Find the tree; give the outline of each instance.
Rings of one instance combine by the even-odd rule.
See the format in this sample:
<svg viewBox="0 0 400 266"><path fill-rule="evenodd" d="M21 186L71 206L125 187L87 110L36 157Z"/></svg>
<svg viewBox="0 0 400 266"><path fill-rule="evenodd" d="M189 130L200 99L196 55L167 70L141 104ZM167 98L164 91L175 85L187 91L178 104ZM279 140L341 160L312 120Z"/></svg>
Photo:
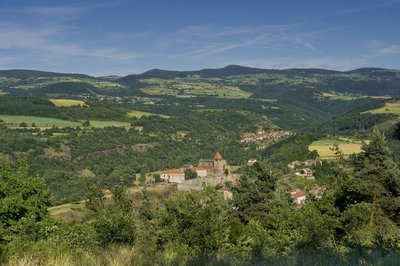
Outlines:
<svg viewBox="0 0 400 266"><path fill-rule="evenodd" d="M146 187L142 189L142 202L140 207L139 208L139 217L144 220L149 220L153 219L154 213L153 205L152 204L150 200L148 191Z"/></svg>
<svg viewBox="0 0 400 266"><path fill-rule="evenodd" d="M347 189L348 209L345 213L345 227L354 228L354 230L348 230L354 233L352 239L356 239L358 235L369 235L368 246L373 246L382 247L395 245L395 242L400 243L400 173L399 168L392 159L383 134L375 128L372 133L370 144L366 144L362 147L363 151L353 159L354 172L354 176ZM366 239L358 237L361 241L355 242L366 247ZM361 212L369 215L367 220L364 216L363 220L358 219ZM356 225L364 220L360 225ZM364 229L361 233L359 229Z"/></svg>
<svg viewBox="0 0 400 266"><path fill-rule="evenodd" d="M202 253L207 254L214 252L224 246L228 241L230 227L231 213L231 208L223 198L221 194L216 191L212 188L208 188L199 192L192 191L184 192L173 196L167 200L165 208L161 214L160 226L163 232L162 240L166 243L179 243L190 250L194 254Z"/></svg>
<svg viewBox="0 0 400 266"><path fill-rule="evenodd" d="M99 187L97 185L93 184L89 186L89 190L87 195L87 199L85 202L86 207L90 210L97 212L101 211L104 207L104 197L103 193Z"/></svg>
<svg viewBox="0 0 400 266"><path fill-rule="evenodd" d="M89 127L90 125L90 121L88 120L84 120L86 121L82 122L82 126L85 127Z"/></svg>
<svg viewBox="0 0 400 266"><path fill-rule="evenodd" d="M399 121L396 125L393 133L393 137L398 140L400 140L400 123Z"/></svg>
<svg viewBox="0 0 400 266"><path fill-rule="evenodd" d="M114 203L116 207L120 208L122 211L129 212L133 210L132 201L129 197L127 193L127 189L123 182L121 181L114 189L112 194Z"/></svg>
<svg viewBox="0 0 400 266"><path fill-rule="evenodd" d="M0 160L0 235L0 240L4 240L6 235L10 233L7 229L17 226L20 221L27 220L34 222L38 222L43 220L48 217L48 213L47 209L50 203L48 190L42 178L36 177L30 177L28 174L28 166L25 159L19 159L16 168L12 168L10 164L4 161Z"/></svg>
<svg viewBox="0 0 400 266"><path fill-rule="evenodd" d="M400 172L398 167L390 156L390 152L383 134L376 129L374 129L371 137L371 141L369 145L365 145L362 147L363 151L353 160L354 172L354 179L349 189L353 194L356 200L370 202L387 210L387 214L396 219L400 226Z"/></svg>
<svg viewBox="0 0 400 266"><path fill-rule="evenodd" d="M29 125L25 122L21 122L19 125L19 127L26 127Z"/></svg>
<svg viewBox="0 0 400 266"><path fill-rule="evenodd" d="M104 245L112 243L118 243L133 244L135 239L136 225L137 220L133 212L132 202L127 193L127 190L122 181L113 190L113 204L108 206L102 210L96 218L93 225L98 235L100 242Z"/></svg>
<svg viewBox="0 0 400 266"><path fill-rule="evenodd" d="M240 177L238 185L233 187L233 200L234 204L237 208L239 216L243 222L247 222L252 219L264 219L275 191L277 179L267 165L263 163L257 162L251 166L246 166L245 170L241 177Z"/></svg>
<svg viewBox="0 0 400 266"><path fill-rule="evenodd" d="M185 173L185 179L189 180L190 179L196 179L197 177L198 176L196 171L192 171L194 170L187 168L189 169L186 169L184 173Z"/></svg>
<svg viewBox="0 0 400 266"><path fill-rule="evenodd" d="M163 181L160 176L160 174L153 174L154 181L157 182L155 183L162 182Z"/></svg>

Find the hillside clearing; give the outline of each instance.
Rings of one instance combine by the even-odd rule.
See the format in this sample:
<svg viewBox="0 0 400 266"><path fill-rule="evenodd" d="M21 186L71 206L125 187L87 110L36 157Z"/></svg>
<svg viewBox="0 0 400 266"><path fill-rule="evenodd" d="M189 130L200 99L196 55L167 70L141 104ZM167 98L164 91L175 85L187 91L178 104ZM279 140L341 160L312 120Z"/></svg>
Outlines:
<svg viewBox="0 0 400 266"><path fill-rule="evenodd" d="M335 159L335 151L332 150L335 144L338 144L339 149L343 152L346 157L352 154L361 152L362 142L361 140L356 140L345 138L340 138L336 139L330 138L326 138L328 139L323 139L315 141L307 148L311 151L316 150L318 153L321 159ZM367 139L365 142L368 143Z"/></svg>
<svg viewBox="0 0 400 266"><path fill-rule="evenodd" d="M165 115L161 115L153 113L141 111L133 110L135 111L132 111L128 113L127 114L128 117L133 117L140 118L144 116L150 116L154 115L155 116L159 116L165 118L170 118L170 116Z"/></svg>
<svg viewBox="0 0 400 266"><path fill-rule="evenodd" d="M84 106L85 104L85 102L80 100L62 99L50 99L50 103L51 101L55 106L60 107L80 106Z"/></svg>
<svg viewBox="0 0 400 266"><path fill-rule="evenodd" d="M3 120L6 125L11 128L20 128L21 123L25 122L29 128L30 128L34 122L34 126L38 128L45 129L53 126L60 127L82 127L82 122L69 121L60 119L44 117L30 116L6 115L0 115L0 120ZM115 121L109 120L111 121L90 120L90 127L102 128L110 126L121 127L131 124L128 122L119 121Z"/></svg>
<svg viewBox="0 0 400 266"><path fill-rule="evenodd" d="M385 103L385 106L380 108L375 109L364 112L363 113L382 114L391 114L400 115L400 101L396 101L398 102L389 102Z"/></svg>
<svg viewBox="0 0 400 266"><path fill-rule="evenodd" d="M34 123L36 127L50 127L54 126L61 127L73 127L82 126L82 124L78 122L76 122L64 120L53 118L44 117L30 116L7 115L6 115L0 115L0 119L4 121L8 127L18 127L21 123L25 122L29 126L31 126L33 122Z"/></svg>

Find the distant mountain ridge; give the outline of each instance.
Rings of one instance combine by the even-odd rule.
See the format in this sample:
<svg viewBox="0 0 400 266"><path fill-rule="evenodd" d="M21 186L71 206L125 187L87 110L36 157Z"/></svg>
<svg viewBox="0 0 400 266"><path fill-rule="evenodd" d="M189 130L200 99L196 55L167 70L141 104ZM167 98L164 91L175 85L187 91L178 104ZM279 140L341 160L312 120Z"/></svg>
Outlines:
<svg viewBox="0 0 400 266"><path fill-rule="evenodd" d="M0 70L0 77L6 77L0 81L0 89L4 93L42 95L53 93L71 95L88 94L92 95L101 94L117 96L148 95L142 89L149 85L142 80L153 78L163 80L199 75L210 86L214 86L211 81L207 81L208 78L219 78L223 80L229 76L235 76L236 81L240 80L242 75L267 74L267 77L259 76L257 84L240 84L240 88L256 97L264 98L275 97L298 90L305 92L312 88L313 93L334 91L338 93L345 93L371 96L388 95L400 97L400 70L396 70L380 68L363 68L347 71L341 71L316 68L266 69L249 67L237 65L229 65L222 68L196 70L192 71L175 71L159 69L153 69L140 74L133 74L122 77L116 76L107 76L97 77L76 73L62 73L22 69ZM213 95L208 94L208 96L218 95L215 91ZM221 85L225 81L220 81Z"/></svg>
<svg viewBox="0 0 400 266"><path fill-rule="evenodd" d="M198 75L202 77L220 77L233 75L256 74L260 74L264 73L271 74L327 74L350 73L369 75L375 73L400 72L400 70L381 68L362 68L346 71L342 71L319 68L300 68L278 69L273 69L257 68L238 65L229 65L222 68L209 68L198 70L186 71L182 71L159 69L152 69L139 74L131 74L126 76L120 77L121 81L137 78L143 79L152 77L161 78L184 77L190 75ZM96 78L107 78L108 76L97 77L85 74L75 73L66 73L46 71L26 69L7 69L5 70L0 70L0 76L5 76L17 78L38 77L68 76L73 77ZM114 80L119 76L111 75Z"/></svg>
<svg viewBox="0 0 400 266"><path fill-rule="evenodd" d="M0 70L0 76L6 76L12 78L20 78L41 77L53 77L62 76L71 77L86 78L90 78L91 76L85 74L73 73L64 73L52 72L36 70L20 69L10 69L8 70Z"/></svg>

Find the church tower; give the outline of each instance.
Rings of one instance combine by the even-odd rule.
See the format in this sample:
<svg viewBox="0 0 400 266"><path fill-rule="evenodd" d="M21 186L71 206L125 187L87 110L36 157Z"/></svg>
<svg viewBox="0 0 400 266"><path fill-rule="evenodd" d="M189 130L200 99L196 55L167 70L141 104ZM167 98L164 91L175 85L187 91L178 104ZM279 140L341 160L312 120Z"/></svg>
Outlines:
<svg viewBox="0 0 400 266"><path fill-rule="evenodd" d="M217 151L214 157L214 169L217 174L223 174L227 168L227 165L226 160L223 159L222 155L218 152Z"/></svg>

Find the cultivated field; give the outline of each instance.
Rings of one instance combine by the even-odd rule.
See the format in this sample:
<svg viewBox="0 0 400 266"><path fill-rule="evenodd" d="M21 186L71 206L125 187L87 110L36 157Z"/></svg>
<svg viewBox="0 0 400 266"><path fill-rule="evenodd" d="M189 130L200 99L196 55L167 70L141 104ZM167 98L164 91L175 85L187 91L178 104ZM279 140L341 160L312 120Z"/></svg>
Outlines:
<svg viewBox="0 0 400 266"><path fill-rule="evenodd" d="M50 100L55 106L60 107L78 106L84 106L85 104L86 103L80 100L62 99L52 99Z"/></svg>
<svg viewBox="0 0 400 266"><path fill-rule="evenodd" d="M333 100L338 100L347 101L365 98L385 99L389 99L392 97L388 96L370 96L362 95L350 94L346 94L334 92L323 92L315 94L315 97L320 98L327 98Z"/></svg>
<svg viewBox="0 0 400 266"><path fill-rule="evenodd" d="M99 128L103 128L109 126L120 127L128 125L130 125L130 123L129 122L115 121L106 121L94 120L89 122L91 127Z"/></svg>
<svg viewBox="0 0 400 266"><path fill-rule="evenodd" d="M374 114L381 114L379 113L388 114L393 114L400 115L400 101L396 101L398 102L389 102L385 103L385 106L380 108L368 111L367 112Z"/></svg>
<svg viewBox="0 0 400 266"><path fill-rule="evenodd" d="M29 127L34 123L36 127L52 127L53 125L59 127L73 127L82 126L82 123L64 120L53 118L42 117L32 116L28 116L8 115L0 115L0 119L4 121L9 127L18 127L20 123L26 122Z"/></svg>
<svg viewBox="0 0 400 266"><path fill-rule="evenodd" d="M132 111L128 113L127 112L128 117L133 117L140 118L144 116L149 116L153 115L158 116L165 118L170 118L170 116L165 115L161 115L153 113L141 111L134 110L136 111Z"/></svg>
<svg viewBox="0 0 400 266"><path fill-rule="evenodd" d="M35 127L43 129L48 128L53 126L60 127L82 127L82 122L77 122L64 120L53 118L42 117L32 116L5 115L0 115L0 120L3 120L8 127L13 128L18 128L21 123L26 122L28 127L32 127L33 122ZM109 126L121 127L129 124L129 122L113 121L112 120L108 121L90 120L90 127L103 128Z"/></svg>
<svg viewBox="0 0 400 266"><path fill-rule="evenodd" d="M321 159L335 159L335 153L332 149L334 144L338 144L339 149L343 152L345 156L352 155L350 154L362 152L361 151L362 141L345 138L331 139L333 138L328 138L326 139L322 139L314 142L307 148L311 151L316 150L318 153ZM367 142L368 144L368 141L364 141Z"/></svg>

